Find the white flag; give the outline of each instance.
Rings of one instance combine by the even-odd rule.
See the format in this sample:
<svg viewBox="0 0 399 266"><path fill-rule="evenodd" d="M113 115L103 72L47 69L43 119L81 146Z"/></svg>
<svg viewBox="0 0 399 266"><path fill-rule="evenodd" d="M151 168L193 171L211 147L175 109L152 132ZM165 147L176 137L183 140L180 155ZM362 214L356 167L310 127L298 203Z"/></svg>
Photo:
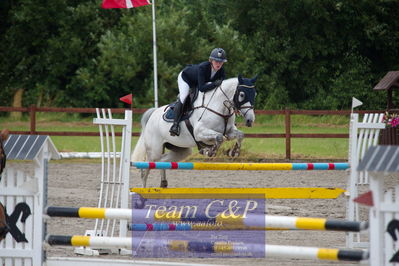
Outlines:
<svg viewBox="0 0 399 266"><path fill-rule="evenodd" d="M354 108L360 106L363 104L362 102L354 97L352 97L352 111L353 109Z"/></svg>

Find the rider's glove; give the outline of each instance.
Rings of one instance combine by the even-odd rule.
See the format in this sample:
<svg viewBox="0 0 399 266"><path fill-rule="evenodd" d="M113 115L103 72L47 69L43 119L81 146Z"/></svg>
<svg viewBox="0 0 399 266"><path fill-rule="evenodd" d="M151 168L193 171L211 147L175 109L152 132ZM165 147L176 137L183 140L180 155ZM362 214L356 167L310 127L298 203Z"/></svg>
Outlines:
<svg viewBox="0 0 399 266"><path fill-rule="evenodd" d="M219 79L215 81L214 80L213 84L215 87L219 87L222 83L222 81L223 80Z"/></svg>

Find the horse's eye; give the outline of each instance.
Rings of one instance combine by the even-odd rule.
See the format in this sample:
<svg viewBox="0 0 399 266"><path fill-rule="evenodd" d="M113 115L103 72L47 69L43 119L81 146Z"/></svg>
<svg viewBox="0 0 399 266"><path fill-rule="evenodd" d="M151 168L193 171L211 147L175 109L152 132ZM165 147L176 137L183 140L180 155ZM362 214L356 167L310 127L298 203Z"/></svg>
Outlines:
<svg viewBox="0 0 399 266"><path fill-rule="evenodd" d="M239 102L242 102L243 101L245 97L245 93L244 92L240 92L239 95L239 100L238 98Z"/></svg>

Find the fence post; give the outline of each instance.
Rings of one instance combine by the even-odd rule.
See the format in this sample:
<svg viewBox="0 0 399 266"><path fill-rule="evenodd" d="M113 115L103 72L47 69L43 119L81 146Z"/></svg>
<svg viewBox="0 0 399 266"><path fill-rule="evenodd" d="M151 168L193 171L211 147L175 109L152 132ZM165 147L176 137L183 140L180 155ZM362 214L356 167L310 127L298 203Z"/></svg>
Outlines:
<svg viewBox="0 0 399 266"><path fill-rule="evenodd" d="M291 158L291 110L287 109L285 111L285 131L286 149L286 159L290 160Z"/></svg>
<svg viewBox="0 0 399 266"><path fill-rule="evenodd" d="M32 135L36 134L36 107L33 103L32 106L31 104L29 109L30 119L30 134Z"/></svg>

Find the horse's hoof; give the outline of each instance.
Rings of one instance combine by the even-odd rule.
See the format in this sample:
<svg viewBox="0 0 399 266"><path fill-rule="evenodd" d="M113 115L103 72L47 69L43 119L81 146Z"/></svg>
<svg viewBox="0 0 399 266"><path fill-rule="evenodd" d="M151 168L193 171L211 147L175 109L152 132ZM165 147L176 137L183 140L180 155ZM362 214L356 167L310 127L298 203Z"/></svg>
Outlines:
<svg viewBox="0 0 399 266"><path fill-rule="evenodd" d="M238 157L240 153L240 152L234 149L229 149L225 152L225 156L226 155L229 157L233 157L231 158Z"/></svg>
<svg viewBox="0 0 399 266"><path fill-rule="evenodd" d="M161 184L160 187L163 188L167 188L168 186L168 181L166 180L161 180Z"/></svg>
<svg viewBox="0 0 399 266"><path fill-rule="evenodd" d="M140 197L140 198L134 201L133 206L134 209L142 209L144 208L146 199Z"/></svg>
<svg viewBox="0 0 399 266"><path fill-rule="evenodd" d="M231 157L238 157L240 154L240 150L238 149L232 149L231 153Z"/></svg>

